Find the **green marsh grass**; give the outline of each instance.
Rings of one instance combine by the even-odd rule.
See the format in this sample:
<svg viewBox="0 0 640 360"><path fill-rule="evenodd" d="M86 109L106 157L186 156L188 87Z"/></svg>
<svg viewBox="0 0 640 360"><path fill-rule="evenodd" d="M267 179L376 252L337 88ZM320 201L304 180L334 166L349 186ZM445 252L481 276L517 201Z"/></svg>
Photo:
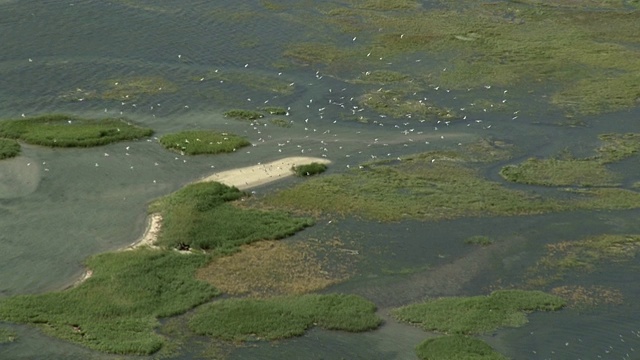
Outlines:
<svg viewBox="0 0 640 360"><path fill-rule="evenodd" d="M302 177L307 176L311 176L316 175L322 173L327 170L327 165L321 163L313 162L309 164L294 166L292 169L296 175Z"/></svg>
<svg viewBox="0 0 640 360"><path fill-rule="evenodd" d="M197 309L189 322L190 328L198 334L211 336L215 338L230 341L267 340L274 340L288 338L303 335L309 328L316 326L329 330L336 330L352 332L362 332L377 328L383 321L375 314L376 308L374 304L358 296L353 295L333 294L323 295L311 294L292 297L277 297L266 299L232 299L217 301Z"/></svg>
<svg viewBox="0 0 640 360"><path fill-rule="evenodd" d="M251 110L231 109L233 110L226 111L224 114L225 117L228 117L240 120L250 120L250 121L259 119L264 117L264 115L260 112Z"/></svg>
<svg viewBox="0 0 640 360"><path fill-rule="evenodd" d="M30 144L54 147L87 147L104 145L119 141L132 140L150 136L154 130L134 125L123 119L106 118L98 120L81 118L65 115L52 114L35 117L15 120L6 120L0 121L0 137L20 140Z"/></svg>
<svg viewBox="0 0 640 360"><path fill-rule="evenodd" d="M555 311L564 307L567 303L562 298L538 291L510 290L498 290L487 296L461 297L452 297L435 299L394 309L391 314L398 320L416 325L427 331L435 331L448 334L462 334L466 335L490 332L503 327L520 327L527 322L526 314L535 311Z"/></svg>
<svg viewBox="0 0 640 360"><path fill-rule="evenodd" d="M498 183L487 180L480 176L479 167L493 159L505 158L506 148L498 148L493 151L484 151L478 155L457 151L434 151L407 157L397 164L383 161L365 164L361 168L342 173L313 178L289 188L267 195L258 201L257 205L279 208L313 214L328 213L345 216L350 215L381 221L399 221L403 219L414 219L435 221L470 216L505 216L528 215L583 209L628 209L640 207L640 193L618 188L608 188L558 189L558 199L552 195L543 196L526 191L509 189ZM473 148L478 150L492 148L491 144L476 144Z"/></svg>
<svg viewBox="0 0 640 360"><path fill-rule="evenodd" d="M229 153L246 146L250 145L250 142L244 138L230 133L202 130L186 131L170 134L162 136L159 141L166 148L182 152L189 155L204 154L208 154Z"/></svg>
<svg viewBox="0 0 640 360"><path fill-rule="evenodd" d="M14 157L20 154L21 147L17 141L9 139L4 139L0 138L0 160Z"/></svg>
<svg viewBox="0 0 640 360"><path fill-rule="evenodd" d="M482 340L473 337L462 335L449 335L426 339L416 347L416 353L420 359L427 360L507 360L507 358L496 351Z"/></svg>
<svg viewBox="0 0 640 360"><path fill-rule="evenodd" d="M159 351L165 340L154 331L159 325L158 319L181 314L217 295L218 291L208 284L195 279L195 271L207 263L208 257L201 254L184 255L177 252L151 249L135 250L101 254L91 258L85 263L93 272L92 276L80 285L67 290L36 295L23 295L0 299L0 319L4 321L37 325L46 333L99 351L118 354L146 355Z"/></svg>
<svg viewBox="0 0 640 360"><path fill-rule="evenodd" d="M294 217L282 211L267 211L251 209L243 209L233 205L232 201L241 199L245 194L236 188L227 186L216 182L203 182L189 185L177 191L154 202L150 207L150 211L160 213L163 218L163 226L158 238L158 243L163 246L174 247L185 245L194 248L206 250L213 250L223 253L231 253L237 251L239 246L261 240L274 240L290 236L303 229L313 224L313 219Z"/></svg>

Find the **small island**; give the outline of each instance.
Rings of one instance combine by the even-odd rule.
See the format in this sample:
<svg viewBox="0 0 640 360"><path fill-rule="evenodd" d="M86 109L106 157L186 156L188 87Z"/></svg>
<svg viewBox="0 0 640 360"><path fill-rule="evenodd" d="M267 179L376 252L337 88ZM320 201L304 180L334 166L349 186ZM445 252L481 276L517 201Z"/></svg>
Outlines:
<svg viewBox="0 0 640 360"><path fill-rule="evenodd" d="M147 137L153 134L153 130L135 125L125 119L117 118L92 119L60 114L49 114L30 118L0 121L0 138L19 140L29 144L53 147L88 147L99 146L121 141L132 140Z"/></svg>

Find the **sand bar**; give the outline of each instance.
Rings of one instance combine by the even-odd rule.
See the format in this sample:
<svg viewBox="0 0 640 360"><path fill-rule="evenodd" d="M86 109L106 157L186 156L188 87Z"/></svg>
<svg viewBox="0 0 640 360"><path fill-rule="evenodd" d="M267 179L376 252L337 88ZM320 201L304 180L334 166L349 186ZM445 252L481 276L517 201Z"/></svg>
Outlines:
<svg viewBox="0 0 640 360"><path fill-rule="evenodd" d="M266 184L294 174L291 168L294 166L309 164L314 162L326 164L330 163L328 159L309 157L290 157L267 163L224 171L210 175L198 181L201 182L216 181L230 186L234 186L242 190Z"/></svg>

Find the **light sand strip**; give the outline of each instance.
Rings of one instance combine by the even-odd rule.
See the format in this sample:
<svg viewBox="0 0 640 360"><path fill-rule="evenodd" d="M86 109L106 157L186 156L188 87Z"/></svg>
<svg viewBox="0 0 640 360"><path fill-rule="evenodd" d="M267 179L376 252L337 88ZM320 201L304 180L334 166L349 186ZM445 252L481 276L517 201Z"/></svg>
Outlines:
<svg viewBox="0 0 640 360"><path fill-rule="evenodd" d="M260 164L247 167L234 169L213 174L198 181L199 182L217 181L229 186L234 186L242 190L266 184L294 174L292 167L302 165L313 163L313 162L327 164L331 162L325 158L302 157L289 157L283 159L264 164Z"/></svg>

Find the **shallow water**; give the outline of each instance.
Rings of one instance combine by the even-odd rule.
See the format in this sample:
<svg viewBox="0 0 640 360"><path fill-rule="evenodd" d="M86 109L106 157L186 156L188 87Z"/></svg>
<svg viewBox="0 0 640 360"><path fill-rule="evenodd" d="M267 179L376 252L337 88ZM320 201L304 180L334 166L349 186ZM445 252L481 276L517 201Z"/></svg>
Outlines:
<svg viewBox="0 0 640 360"><path fill-rule="evenodd" d="M24 145L21 157L0 163L0 296L36 293L63 289L81 276L86 257L128 245L144 232L147 203L215 171L274 160L289 155L325 156L335 163L328 172L339 172L366 161L467 144L485 136L515 144L521 158L555 155L567 147L589 156L600 133L637 131L639 109L583 119L587 127L558 126L562 114L541 106L544 88L509 89L509 97L528 97L517 120L510 111L467 109L468 119L445 125L411 119L396 122L367 110L360 112L371 120L368 124L350 120L363 87L315 72L316 68L282 66L284 44L338 35L347 43L353 40L331 28L315 29L304 18L319 14L291 1L288 12L254 14L259 2L205 1L86 1L70 2L25 0L0 2L0 119L50 112L63 112L94 116L122 116L155 129L158 135L184 129L211 128L247 136L255 145L229 155L186 157L164 150L154 139L122 143L91 149L52 149ZM348 219L317 225L296 237L322 238L340 234L347 247L358 251L353 279L327 290L358 293L376 302L388 322L377 331L357 335L313 329L304 337L273 344L257 344L230 352L229 359L322 358L413 359L413 347L430 335L412 327L396 323L386 315L389 308L434 296L484 294L497 285L519 285L525 270L543 253L543 244L603 233L639 233L638 211L570 213L529 217L464 219L434 223L409 222L386 224ZM640 310L632 299L639 293L630 273L612 268L584 281L624 288L625 304L582 313L574 311L532 315L526 327L502 330L485 340L514 359L634 358L632 348L638 349ZM0 357L10 359L114 358L48 337L28 326L14 326L20 338L14 343L0 345ZM71 101L68 95L107 88L109 81L136 76L161 76L175 83L178 91L140 96L130 101L95 99ZM222 113L231 108L251 108L267 105L290 107L291 128L248 124L224 118ZM246 72L252 76L272 76L293 84L293 91L286 95L206 78L215 69L224 72ZM504 89L475 89L472 95L432 90L415 96L433 97L454 108L464 107L473 97L501 98ZM637 156L613 167L625 173L629 184L640 176ZM465 237L483 234L495 240L494 247L484 248L463 245ZM255 189L258 195L301 180L292 179ZM204 357L199 353L184 349L170 358L187 359ZM400 69L416 62L411 58L387 66ZM344 70L344 76L357 77L360 71ZM501 180L492 169L491 180ZM241 21L243 15L256 20Z"/></svg>

